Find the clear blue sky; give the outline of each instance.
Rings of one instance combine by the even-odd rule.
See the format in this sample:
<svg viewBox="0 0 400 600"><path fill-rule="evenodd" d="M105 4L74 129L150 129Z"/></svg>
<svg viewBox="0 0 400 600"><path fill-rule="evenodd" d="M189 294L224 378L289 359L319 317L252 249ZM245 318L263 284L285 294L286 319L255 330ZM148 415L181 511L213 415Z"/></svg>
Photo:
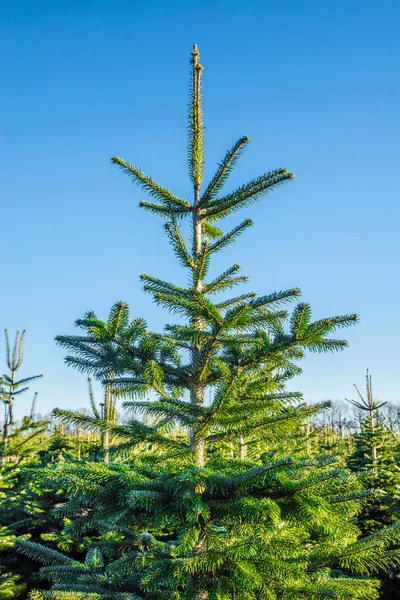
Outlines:
<svg viewBox="0 0 400 600"><path fill-rule="evenodd" d="M137 209L143 195L109 162L113 153L127 158L180 195L191 194L186 165L186 112L190 52L194 42L199 45L204 71L207 176L228 147L243 134L252 139L232 180L232 186L272 168L286 166L295 173L296 179L246 211L255 221L254 229L218 258L220 270L237 261L250 277L251 287L262 294L299 285L316 318L350 312L360 313L360 323L348 333L350 348L339 355L311 356L303 363L304 375L294 383L309 400L350 397L354 381L362 385L366 367L371 370L378 398L399 402L400 279L399 274L399 118L400 2L383 0L201 1L120 0L38 1L1 2L1 55L2 71L0 164L1 168L1 254L2 260L1 327L28 329L23 375L43 373L45 378L31 389L40 391L38 410L44 413L55 406L78 408L87 405L86 378L63 365L63 352L53 341L56 334L76 332L72 323L89 308L104 318L113 301L128 300L133 315L145 316L154 329L171 320L142 293L138 277L143 272L175 280L182 278L162 233L159 220Z"/></svg>

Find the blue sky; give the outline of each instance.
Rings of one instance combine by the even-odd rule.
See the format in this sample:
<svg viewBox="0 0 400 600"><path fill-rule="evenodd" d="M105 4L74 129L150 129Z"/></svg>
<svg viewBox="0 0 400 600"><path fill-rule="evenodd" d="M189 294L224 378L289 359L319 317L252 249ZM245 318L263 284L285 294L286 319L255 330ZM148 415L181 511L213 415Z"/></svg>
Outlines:
<svg viewBox="0 0 400 600"><path fill-rule="evenodd" d="M262 294L299 285L316 318L343 313L360 313L360 323L346 334L351 347L339 355L310 356L303 363L304 375L293 383L311 401L352 397L354 381L362 385L366 367L371 371L377 398L400 402L398 380L400 319L399 234L399 116L400 2L393 0L198 1L61 1L23 1L1 4L2 73L0 162L1 168L2 225L0 238L2 263L1 326L10 330L28 329L23 375L43 373L45 378L31 389L39 392L38 410L45 413L55 406L76 408L87 405L86 378L67 368L53 340L58 333L75 333L74 320L90 309L105 318L112 303L122 298L130 303L132 316L145 316L154 329L171 320L144 295L137 277L143 272L180 282L182 276L165 241L159 220L139 210L136 204L145 197L109 161L115 153L133 162L181 196L191 194L186 165L186 111L190 52L194 42L199 45L204 71L204 102L206 133L206 175L211 176L216 163L237 138L246 134L252 139L232 179L231 187L275 167L285 166L295 173L295 179L245 212L256 221L253 229L217 259L219 271L239 261L253 288ZM19 401L18 415L26 413L31 394Z"/></svg>

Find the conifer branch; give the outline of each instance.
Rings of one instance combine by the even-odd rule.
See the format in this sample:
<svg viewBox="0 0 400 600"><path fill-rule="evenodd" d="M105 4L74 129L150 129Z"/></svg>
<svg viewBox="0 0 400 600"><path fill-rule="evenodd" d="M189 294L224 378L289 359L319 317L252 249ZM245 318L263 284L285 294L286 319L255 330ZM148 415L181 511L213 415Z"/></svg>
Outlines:
<svg viewBox="0 0 400 600"><path fill-rule="evenodd" d="M174 293L179 295L186 296L187 292L184 288L174 285L170 283L148 275L142 274L140 277L141 280L145 282L144 289L151 292L157 292Z"/></svg>
<svg viewBox="0 0 400 600"><path fill-rule="evenodd" d="M223 235L223 231L219 228L210 224L207 221L203 220L201 224L202 226L202 232L205 238L209 240L215 239Z"/></svg>
<svg viewBox="0 0 400 600"><path fill-rule="evenodd" d="M214 221L227 216L232 213L244 208L250 204L255 202L270 191L275 188L294 177L292 173L288 173L286 169L280 169L266 174L253 180L246 185L240 187L230 194L224 197L211 202L202 211L202 219L208 219Z"/></svg>
<svg viewBox="0 0 400 600"><path fill-rule="evenodd" d="M187 249L186 244L179 228L176 222L172 221L165 225L165 229L169 238L174 252L179 262L185 267L192 269L194 269L194 264L193 259L190 255Z"/></svg>
<svg viewBox="0 0 400 600"><path fill-rule="evenodd" d="M240 269L239 265L235 264L230 268L217 277L209 283L203 283L203 293L215 293L219 291L232 286L242 281L247 281L248 278L245 276L232 278L231 276L238 272Z"/></svg>
<svg viewBox="0 0 400 600"><path fill-rule="evenodd" d="M124 173L128 175L131 179L151 196L161 201L165 210L184 214L190 212L191 206L187 201L180 198L171 193L168 189L161 186L155 182L152 178L145 175L141 170L119 157L115 155L112 159L112 163L118 165Z"/></svg>
<svg viewBox="0 0 400 600"><path fill-rule="evenodd" d="M33 559L51 565L75 565L79 563L71 558L51 549L34 542L20 538L16 538L14 545L20 552Z"/></svg>
<svg viewBox="0 0 400 600"><path fill-rule="evenodd" d="M250 218L245 220L228 233L226 234L209 246L208 253L211 254L220 250L221 250L231 243L235 241L241 234L246 229L251 226L253 223Z"/></svg>
<svg viewBox="0 0 400 600"><path fill-rule="evenodd" d="M211 180L201 198L200 205L201 207L206 206L209 201L212 200L223 187L232 171L244 148L249 142L249 138L246 135L238 140L230 150L226 154L221 162L219 163L217 171Z"/></svg>
<svg viewBox="0 0 400 600"><path fill-rule="evenodd" d="M258 295L254 292L248 292L250 293L243 294L239 296L232 298L226 300L218 303L216 305L218 309L227 309L233 306L241 305L241 313L245 312L249 312L249 306L243 304L246 300L254 299ZM250 322L246 319L246 324Z"/></svg>

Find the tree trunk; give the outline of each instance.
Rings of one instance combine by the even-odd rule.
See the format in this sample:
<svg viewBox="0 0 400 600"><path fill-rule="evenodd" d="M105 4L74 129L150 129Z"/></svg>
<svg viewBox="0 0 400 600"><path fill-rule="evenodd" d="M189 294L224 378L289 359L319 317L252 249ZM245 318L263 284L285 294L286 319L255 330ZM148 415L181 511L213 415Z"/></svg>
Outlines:
<svg viewBox="0 0 400 600"><path fill-rule="evenodd" d="M104 433L103 438L104 462L105 464L109 464L109 432L107 429Z"/></svg>
<svg viewBox="0 0 400 600"><path fill-rule="evenodd" d="M3 442L2 447L2 462L5 462L5 460L7 449L9 434L9 425L7 421L5 420L3 427L3 431L2 442Z"/></svg>
<svg viewBox="0 0 400 600"><path fill-rule="evenodd" d="M9 391L7 400L5 403L5 412L3 430L3 447L2 452L4 461L6 455L9 437L10 429L12 425L14 420L13 415L13 393L15 378L15 370L11 368L11 381L9 385Z"/></svg>
<svg viewBox="0 0 400 600"><path fill-rule="evenodd" d="M104 415L104 419L108 425L112 420L112 397L110 385L109 383L105 383L105 394ZM104 463L107 464L109 463L109 431L108 429L104 431L103 438ZM107 374L107 379L109 378L109 374Z"/></svg>
<svg viewBox="0 0 400 600"><path fill-rule="evenodd" d="M242 434L239 438L239 450L238 455L240 460L245 460L247 456L247 447L244 440L244 436L243 438Z"/></svg>
<svg viewBox="0 0 400 600"><path fill-rule="evenodd" d="M307 448L307 452L308 456L311 456L311 441L310 437L311 431L311 425L309 421L306 424L306 430Z"/></svg>
<svg viewBox="0 0 400 600"><path fill-rule="evenodd" d="M202 247L202 230L199 205L200 199L200 188L195 185L194 190L193 223L193 255L195 262L199 259ZM200 467L204 467L205 461L205 442L203 438L197 438L192 430L190 434L190 447L194 450L195 456L195 464ZM204 402L204 387L196 381L190 393L190 399L192 404L202 406ZM192 346L192 363L193 371L195 371L198 359L199 351L199 346ZM193 326L196 329L201 329L202 325L199 319L194 319ZM200 292L202 289L202 283L200 279L196 283L196 291Z"/></svg>

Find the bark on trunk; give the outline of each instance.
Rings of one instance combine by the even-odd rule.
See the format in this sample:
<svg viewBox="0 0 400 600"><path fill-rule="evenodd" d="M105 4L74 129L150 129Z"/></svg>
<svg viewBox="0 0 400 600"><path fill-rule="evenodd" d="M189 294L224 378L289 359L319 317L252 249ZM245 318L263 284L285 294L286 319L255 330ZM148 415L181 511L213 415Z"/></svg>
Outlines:
<svg viewBox="0 0 400 600"><path fill-rule="evenodd" d="M245 460L247 456L247 447L244 440L244 436L243 438L242 434L239 438L239 450L238 455L240 460Z"/></svg>
<svg viewBox="0 0 400 600"><path fill-rule="evenodd" d="M193 256L196 262L199 258L202 247L202 231L199 205L200 199L200 189L195 186L194 191L193 222ZM190 445L195 454L195 462L198 467L203 467L205 463L205 442L203 438L197 438L192 430L190 434ZM190 394L190 399L192 404L202 406L204 402L204 387L194 384ZM192 362L193 370L195 370L200 349L199 346L193 346L192 351ZM201 329L201 323L198 319L194 319L193 324L194 328ZM202 283L200 279L196 283L196 291L200 292L202 288Z"/></svg>

